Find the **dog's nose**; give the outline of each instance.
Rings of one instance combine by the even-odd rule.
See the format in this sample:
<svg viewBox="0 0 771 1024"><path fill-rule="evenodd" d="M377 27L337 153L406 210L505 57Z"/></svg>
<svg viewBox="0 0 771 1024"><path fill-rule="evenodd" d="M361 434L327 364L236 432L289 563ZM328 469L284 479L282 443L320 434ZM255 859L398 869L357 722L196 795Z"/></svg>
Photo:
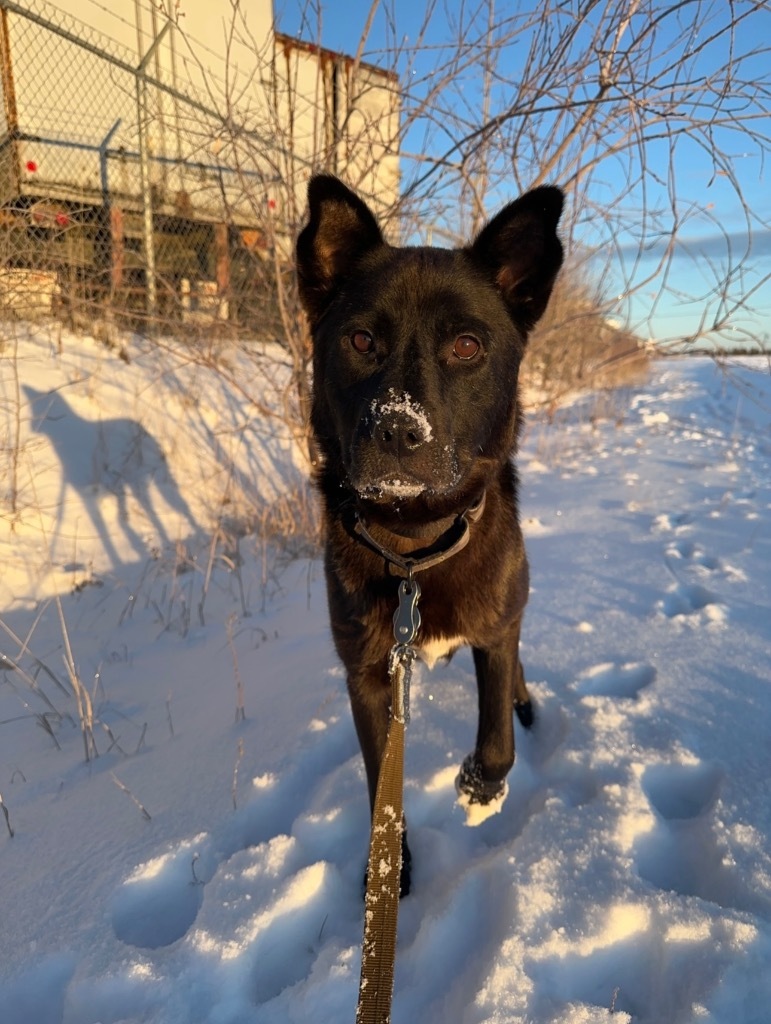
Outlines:
<svg viewBox="0 0 771 1024"><path fill-rule="evenodd" d="M407 455L422 446L427 440L426 432L418 422L411 419L406 422L394 417L386 417L379 420L375 426L374 437L380 449L386 453L397 456Z"/></svg>

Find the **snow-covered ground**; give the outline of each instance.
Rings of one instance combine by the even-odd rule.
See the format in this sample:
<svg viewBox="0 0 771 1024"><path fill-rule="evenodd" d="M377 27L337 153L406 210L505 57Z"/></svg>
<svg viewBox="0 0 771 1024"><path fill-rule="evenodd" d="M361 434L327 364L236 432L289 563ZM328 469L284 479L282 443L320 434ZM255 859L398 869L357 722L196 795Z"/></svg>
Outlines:
<svg viewBox="0 0 771 1024"><path fill-rule="evenodd" d="M280 559L260 534L212 546L210 526L230 504L233 480L245 501L267 501L288 474L292 445L243 406L243 394L199 367L172 375L149 353L127 365L94 343L67 336L61 354L40 338L18 341L18 385L5 349L1 374L5 469L16 485L4 498L0 550L0 790L13 838L0 812L0 1021L4 1024L297 1024L354 1021L368 819L364 779L341 673L329 640L322 575L317 561ZM650 382L612 400L608 418L596 419L594 398L575 403L550 427L531 418L520 461L523 514L533 568L522 655L538 708L536 728L518 736L518 758L502 813L471 830L455 803L454 776L474 737L475 693L469 652L417 679L407 737L406 802L414 860L414 893L401 904L393 1024L623 1024L768 1024L771 1016L771 383L767 362L721 371L709 359L656 363ZM65 657L68 641L78 678L93 700L96 758L87 762Z"/></svg>

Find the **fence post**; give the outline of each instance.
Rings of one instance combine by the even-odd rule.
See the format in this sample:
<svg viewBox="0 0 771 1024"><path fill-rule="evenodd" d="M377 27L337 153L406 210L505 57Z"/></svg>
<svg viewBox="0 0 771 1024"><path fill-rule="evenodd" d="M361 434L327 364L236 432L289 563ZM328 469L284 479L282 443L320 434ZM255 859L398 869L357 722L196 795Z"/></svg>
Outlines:
<svg viewBox="0 0 771 1024"><path fill-rule="evenodd" d="M215 224L214 237L216 264L216 276L218 300L217 311L218 319L229 320L231 300L231 266L229 246L229 229L226 223Z"/></svg>
<svg viewBox="0 0 771 1024"><path fill-rule="evenodd" d="M157 312L157 292L153 216L147 135L148 116L147 89L145 70L152 57L172 23L168 20L141 60L136 72L136 92L140 169L140 182L142 197L143 227L143 241L145 264L146 290L146 309L149 320L155 319Z"/></svg>
<svg viewBox="0 0 771 1024"><path fill-rule="evenodd" d="M124 216L121 208L111 205L109 209L110 241L110 299L112 304L122 290L124 282L125 248Z"/></svg>

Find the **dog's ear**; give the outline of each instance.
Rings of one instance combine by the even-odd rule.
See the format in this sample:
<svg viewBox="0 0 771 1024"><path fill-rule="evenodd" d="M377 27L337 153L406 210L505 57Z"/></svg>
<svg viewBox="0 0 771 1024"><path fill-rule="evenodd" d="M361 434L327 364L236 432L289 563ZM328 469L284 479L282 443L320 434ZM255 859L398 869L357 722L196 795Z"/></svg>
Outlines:
<svg viewBox="0 0 771 1024"><path fill-rule="evenodd" d="M563 250L556 231L563 204L563 192L556 187L543 186L532 190L508 205L482 229L467 251L475 262L491 275L514 319L527 330L535 324L544 312L556 276L562 262Z"/></svg>
<svg viewBox="0 0 771 1024"><path fill-rule="evenodd" d="M298 237L296 253L300 297L312 323L316 323L321 316L337 286L357 260L367 252L385 243L379 227L372 213L363 201L334 176L318 175L311 178L308 189L309 221Z"/></svg>

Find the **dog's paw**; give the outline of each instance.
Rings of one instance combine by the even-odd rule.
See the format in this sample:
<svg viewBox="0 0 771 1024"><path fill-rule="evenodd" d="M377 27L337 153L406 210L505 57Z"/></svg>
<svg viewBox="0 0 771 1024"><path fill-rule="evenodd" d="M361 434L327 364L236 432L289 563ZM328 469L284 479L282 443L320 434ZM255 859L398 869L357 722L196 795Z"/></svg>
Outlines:
<svg viewBox="0 0 771 1024"><path fill-rule="evenodd" d="M402 860L400 878L400 899L409 895L411 888L411 876L412 854L404 836L402 844Z"/></svg>
<svg viewBox="0 0 771 1024"><path fill-rule="evenodd" d="M458 795L457 803L466 813L466 824L471 827L477 826L493 815L500 812L508 792L508 785L505 779L495 782L482 779L481 768L474 755L470 754L464 760L455 782Z"/></svg>
<svg viewBox="0 0 771 1024"><path fill-rule="evenodd" d="M522 726L526 729L530 729L533 725L535 721L535 710L532 702L529 698L528 700L515 702L514 708L517 718Z"/></svg>

